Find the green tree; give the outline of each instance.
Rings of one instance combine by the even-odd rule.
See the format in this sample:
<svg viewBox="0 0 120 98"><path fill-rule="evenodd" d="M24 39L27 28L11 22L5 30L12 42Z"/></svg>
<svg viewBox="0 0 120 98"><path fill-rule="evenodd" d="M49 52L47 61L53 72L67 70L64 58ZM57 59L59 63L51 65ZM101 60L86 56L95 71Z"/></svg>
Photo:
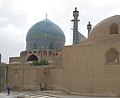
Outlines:
<svg viewBox="0 0 120 98"><path fill-rule="evenodd" d="M49 64L48 60L44 59L39 60L41 61L33 61L32 64L33 66L40 65L49 65Z"/></svg>

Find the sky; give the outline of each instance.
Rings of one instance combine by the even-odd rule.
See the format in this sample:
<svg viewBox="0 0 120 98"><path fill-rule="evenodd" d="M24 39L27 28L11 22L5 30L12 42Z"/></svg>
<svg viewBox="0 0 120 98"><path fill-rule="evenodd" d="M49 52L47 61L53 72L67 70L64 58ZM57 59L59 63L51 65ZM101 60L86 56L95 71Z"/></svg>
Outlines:
<svg viewBox="0 0 120 98"><path fill-rule="evenodd" d="M88 21L91 21L92 27L93 27L99 22L108 17L115 15L120 15L120 0L0 0L0 52L2 55L2 62L4 62L8 63L9 61L9 57L15 57L20 55L20 52L26 50L26 35L31 26L40 21L46 18L46 12L47 14L48 19L55 23L64 31L66 38L66 45L71 45L72 43L72 32L73 24L70 20L74 19L73 18L73 10L74 10L76 6L79 12L79 20L80 18L79 27L79 32L83 34L83 35L87 37L87 29L86 25L88 24Z"/></svg>

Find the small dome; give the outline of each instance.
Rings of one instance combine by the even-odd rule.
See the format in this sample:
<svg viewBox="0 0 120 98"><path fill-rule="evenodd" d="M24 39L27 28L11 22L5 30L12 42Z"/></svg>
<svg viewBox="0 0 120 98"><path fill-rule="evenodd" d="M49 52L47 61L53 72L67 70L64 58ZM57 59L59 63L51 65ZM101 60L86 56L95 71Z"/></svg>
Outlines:
<svg viewBox="0 0 120 98"><path fill-rule="evenodd" d="M44 19L44 20L37 23L30 28L27 34L26 39L27 44L26 46L26 50L41 49L62 49L64 47L65 41L65 37L64 33L59 26L58 26L52 22L48 19Z"/></svg>
<svg viewBox="0 0 120 98"><path fill-rule="evenodd" d="M120 15L116 15L111 17L110 17L100 22L91 30L89 38L90 37L95 37L105 35L103 36L107 35L105 36L110 35L110 27L112 24L116 24L119 25L120 23Z"/></svg>
<svg viewBox="0 0 120 98"><path fill-rule="evenodd" d="M86 43L93 44L97 44L101 43L99 44L112 43L118 43L119 42L120 44L120 15L116 15L111 17L110 17L100 22L95 26L93 28L90 33L90 34L89 38L84 42Z"/></svg>

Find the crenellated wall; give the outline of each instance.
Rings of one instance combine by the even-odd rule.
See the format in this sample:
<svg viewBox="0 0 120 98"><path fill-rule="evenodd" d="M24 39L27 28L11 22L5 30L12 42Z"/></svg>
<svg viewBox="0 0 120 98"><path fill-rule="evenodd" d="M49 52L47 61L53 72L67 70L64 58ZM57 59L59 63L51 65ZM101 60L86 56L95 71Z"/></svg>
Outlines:
<svg viewBox="0 0 120 98"><path fill-rule="evenodd" d="M33 55L34 56L39 60L43 59L47 59L51 65L56 65L54 66L62 65L62 51L60 50L54 50L51 49L47 50L41 50L27 51L23 51L20 53L20 57L10 57L9 59L9 63L12 64L17 64L15 63L20 64L30 63L28 59L29 57Z"/></svg>

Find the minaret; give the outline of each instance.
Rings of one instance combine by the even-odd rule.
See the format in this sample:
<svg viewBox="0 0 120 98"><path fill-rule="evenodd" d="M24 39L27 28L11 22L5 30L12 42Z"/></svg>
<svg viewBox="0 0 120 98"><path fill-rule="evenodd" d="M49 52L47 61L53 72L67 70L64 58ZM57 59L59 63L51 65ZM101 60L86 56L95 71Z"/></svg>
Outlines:
<svg viewBox="0 0 120 98"><path fill-rule="evenodd" d="M92 28L92 25L91 25L89 20L87 27L88 31L88 36L89 38L89 34Z"/></svg>
<svg viewBox="0 0 120 98"><path fill-rule="evenodd" d="M1 63L1 53L0 55L0 65Z"/></svg>
<svg viewBox="0 0 120 98"><path fill-rule="evenodd" d="M72 20L70 20L74 23L73 26L73 45L80 43L79 42L79 38L78 25L78 21L79 21L81 20L78 20L79 12L78 10L77 12L77 7L75 7L75 11L73 11L73 15L74 19Z"/></svg>

